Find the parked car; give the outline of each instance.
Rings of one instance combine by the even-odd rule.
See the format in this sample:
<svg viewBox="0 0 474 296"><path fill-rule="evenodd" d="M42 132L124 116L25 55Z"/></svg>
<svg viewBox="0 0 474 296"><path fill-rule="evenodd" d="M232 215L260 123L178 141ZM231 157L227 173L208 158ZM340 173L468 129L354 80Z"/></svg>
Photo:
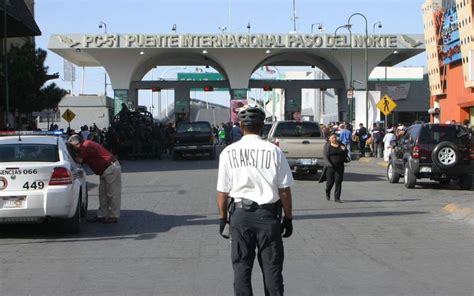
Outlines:
<svg viewBox="0 0 474 296"><path fill-rule="evenodd" d="M186 122L185 121L176 123L176 131L174 137L174 144L172 157L175 161L185 155L207 155L212 161L216 156L216 148L214 144L214 138L210 123L206 121Z"/></svg>
<svg viewBox="0 0 474 296"><path fill-rule="evenodd" d="M35 223L53 219L63 231L69 233L76 233L80 231L81 218L87 214L88 200L86 177L84 171L72 158L68 150L66 142L63 137L57 136L33 135L0 136L0 223Z"/></svg>
<svg viewBox="0 0 474 296"><path fill-rule="evenodd" d="M319 123L310 121L294 121L288 120L274 123L268 135L267 140L273 143L281 148L287 159L291 169L296 173L311 174L317 174L318 169L324 168L324 145L326 141L320 129Z"/></svg>
<svg viewBox="0 0 474 296"><path fill-rule="evenodd" d="M409 127L404 136L394 143L394 148L389 158L389 162L387 168L387 180L391 183L397 183L403 175L405 187L411 188L415 187L417 179L428 178L437 181L442 184L449 184L451 180L456 179L461 189L466 190L471 189L474 160L474 155L473 140L468 130L464 127L460 125L450 124L416 124Z"/></svg>

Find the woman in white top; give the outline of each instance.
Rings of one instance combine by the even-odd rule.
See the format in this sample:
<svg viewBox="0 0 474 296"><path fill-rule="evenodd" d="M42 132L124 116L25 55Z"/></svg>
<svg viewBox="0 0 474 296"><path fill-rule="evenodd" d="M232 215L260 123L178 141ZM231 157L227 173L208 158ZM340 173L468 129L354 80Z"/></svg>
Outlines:
<svg viewBox="0 0 474 296"><path fill-rule="evenodd" d="M389 128L391 129L388 129L386 134L383 139L384 147L384 161L388 162L389 161L389 157L393 147L391 144L392 141L396 141L396 136L395 136L393 128Z"/></svg>

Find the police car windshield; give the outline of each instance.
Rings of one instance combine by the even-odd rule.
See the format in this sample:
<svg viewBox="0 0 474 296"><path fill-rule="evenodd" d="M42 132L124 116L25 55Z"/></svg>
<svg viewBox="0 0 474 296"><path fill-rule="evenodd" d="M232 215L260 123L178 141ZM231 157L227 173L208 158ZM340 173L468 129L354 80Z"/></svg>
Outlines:
<svg viewBox="0 0 474 296"><path fill-rule="evenodd" d="M6 144L0 145L0 162L55 162L59 161L58 146L50 144L22 144Z"/></svg>

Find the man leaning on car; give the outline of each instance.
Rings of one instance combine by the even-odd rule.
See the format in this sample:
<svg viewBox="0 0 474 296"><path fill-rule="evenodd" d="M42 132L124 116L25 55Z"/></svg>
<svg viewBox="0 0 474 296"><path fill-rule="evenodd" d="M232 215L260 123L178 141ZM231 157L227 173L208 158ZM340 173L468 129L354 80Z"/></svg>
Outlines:
<svg viewBox="0 0 474 296"><path fill-rule="evenodd" d="M99 223L117 223L120 217L121 195L121 168L120 164L113 154L108 151L99 144L89 140L83 140L79 135L73 135L67 140L77 154L74 158L76 162L87 164L95 174L100 176L99 191L99 208L96 216L87 220L88 222Z"/></svg>

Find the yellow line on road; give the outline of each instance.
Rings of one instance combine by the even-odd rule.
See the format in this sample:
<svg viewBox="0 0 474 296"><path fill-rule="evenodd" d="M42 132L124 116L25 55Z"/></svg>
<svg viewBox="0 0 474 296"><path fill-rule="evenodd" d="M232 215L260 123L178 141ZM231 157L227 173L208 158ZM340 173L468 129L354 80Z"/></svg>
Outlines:
<svg viewBox="0 0 474 296"><path fill-rule="evenodd" d="M470 208L466 208L460 207L457 205L453 203L446 205L443 209L449 213L454 214L455 214L466 217L467 216L473 213L474 213L474 210Z"/></svg>

